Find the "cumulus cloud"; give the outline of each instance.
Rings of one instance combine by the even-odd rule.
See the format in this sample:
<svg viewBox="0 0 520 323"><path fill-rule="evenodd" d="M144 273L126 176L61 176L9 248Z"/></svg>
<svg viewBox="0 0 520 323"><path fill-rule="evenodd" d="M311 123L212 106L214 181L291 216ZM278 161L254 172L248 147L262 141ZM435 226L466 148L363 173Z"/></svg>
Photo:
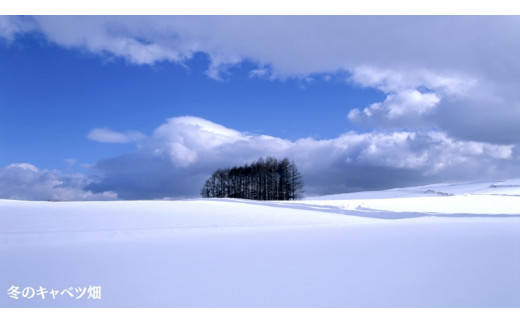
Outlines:
<svg viewBox="0 0 520 323"><path fill-rule="evenodd" d="M68 175L56 170L41 170L31 164L23 163L11 164L0 170L0 198L7 199L36 200L49 200L53 201L68 200L110 200L118 198L116 193L107 191L94 193L83 188L92 181L84 175L77 174L73 175Z"/></svg>
<svg viewBox="0 0 520 323"><path fill-rule="evenodd" d="M87 136L88 139L104 143L121 143L136 142L142 140L147 136L139 132L135 131L128 131L124 133L114 131L110 129L106 128L95 128L90 131Z"/></svg>
<svg viewBox="0 0 520 323"><path fill-rule="evenodd" d="M279 158L288 157L296 162L303 175L307 196L363 190L373 190L434 182L506 178L518 173L519 150L513 145L499 145L482 142L457 140L440 131L418 132L407 131L373 132L366 133L348 132L333 139L321 140L305 138L294 141L268 136L240 132L201 118L186 116L169 119L155 130L151 136L141 141L134 152L102 160L89 168L95 173L90 176L77 174L69 175L56 170L39 169L32 164L12 164L0 170L0 198L36 200L79 200L188 198L197 197L202 184L215 169L250 163L261 157L273 156Z"/></svg>
<svg viewBox="0 0 520 323"><path fill-rule="evenodd" d="M439 121L432 118L433 112L444 104L457 103L472 100L472 91L482 87L475 78L467 75L457 75L448 73L440 74L425 70L385 70L364 66L353 69L351 81L362 86L376 88L386 93L387 97L383 102L372 103L368 107L353 109L348 114L348 119L353 122L370 124L377 127L391 128L432 126L439 125Z"/></svg>
<svg viewBox="0 0 520 323"><path fill-rule="evenodd" d="M141 198L196 197L205 179L218 167L228 167L249 163L260 157L273 156L279 158L288 157L296 162L304 177L308 195L314 195L353 191L361 189L378 189L447 180L470 180L511 176L511 170L518 170L513 145L497 145L480 142L457 140L440 131L420 132L376 132L364 133L348 132L334 139L320 140L305 138L294 141L263 135L245 134L197 117L179 117L170 119L156 129L153 135L145 140L135 152L100 161L93 168L101 180L86 187L94 192L111 191L117 192L119 197L131 199Z"/></svg>
<svg viewBox="0 0 520 323"><path fill-rule="evenodd" d="M409 125L411 123L406 119L416 118L416 119L420 118L435 108L440 101L440 98L434 93L422 93L417 90L404 90L397 93L389 94L384 102L373 103L368 107L362 110L356 109L351 110L348 115L349 119L357 122L368 119L374 120L378 120L378 122L392 122L393 125L397 125L396 119L405 119Z"/></svg>
<svg viewBox="0 0 520 323"><path fill-rule="evenodd" d="M153 155L167 155L175 165L182 167L188 167L197 161L202 156L216 147L234 144L240 141L248 141L249 137L239 132L200 118L189 116L167 119L167 123L159 127L154 131L153 138L145 144L145 149L149 150Z"/></svg>

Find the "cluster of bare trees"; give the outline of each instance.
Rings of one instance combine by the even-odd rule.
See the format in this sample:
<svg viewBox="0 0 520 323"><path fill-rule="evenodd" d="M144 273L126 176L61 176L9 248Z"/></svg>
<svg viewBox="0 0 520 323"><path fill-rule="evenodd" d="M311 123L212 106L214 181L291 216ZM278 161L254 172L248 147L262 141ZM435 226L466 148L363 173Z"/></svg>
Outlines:
<svg viewBox="0 0 520 323"><path fill-rule="evenodd" d="M269 157L265 159L261 158L249 165L224 169L217 169L205 183L201 190L201 196L205 198L238 198L258 200L293 200L303 198L303 183L301 175L296 166L293 162L286 158L280 161L273 157Z"/></svg>

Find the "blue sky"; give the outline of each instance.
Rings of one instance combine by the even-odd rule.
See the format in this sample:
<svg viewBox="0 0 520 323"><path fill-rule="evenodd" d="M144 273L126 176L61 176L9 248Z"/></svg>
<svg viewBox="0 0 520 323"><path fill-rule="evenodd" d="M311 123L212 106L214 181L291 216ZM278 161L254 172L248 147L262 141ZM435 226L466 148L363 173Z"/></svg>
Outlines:
<svg viewBox="0 0 520 323"><path fill-rule="evenodd" d="M33 32L24 35L12 43L3 42L0 53L2 123L0 129L2 149L1 163L5 166L13 162L27 162L46 168L63 168L66 159L75 159L80 163L94 163L100 159L133 150L133 143L107 146L87 139L87 135L92 128L110 128L117 131L134 130L148 135L167 118L188 115L198 116L240 131L265 134L292 140L309 136L318 139L332 138L357 127L348 122L347 111L385 98L381 91L357 86L347 86L347 75L334 75L334 80L323 81L326 74L313 76L311 80L292 79L268 81L250 77L250 71L256 69L253 63L245 61L232 67L221 80L210 79L205 73L210 63L205 53L197 53L181 65L169 62L159 62L152 65L131 65L122 59L93 55L81 50L69 50L48 42L40 33Z"/></svg>
<svg viewBox="0 0 520 323"><path fill-rule="evenodd" d="M498 179L518 176L518 151L520 111L520 96L517 92L520 48L517 42L520 24L518 17L496 17L292 16L233 16L138 16L31 17L3 16L0 23L0 198L43 199L179 198L196 196L201 183L216 168L245 163L267 155L293 158L301 168L309 195L387 188L440 181Z"/></svg>

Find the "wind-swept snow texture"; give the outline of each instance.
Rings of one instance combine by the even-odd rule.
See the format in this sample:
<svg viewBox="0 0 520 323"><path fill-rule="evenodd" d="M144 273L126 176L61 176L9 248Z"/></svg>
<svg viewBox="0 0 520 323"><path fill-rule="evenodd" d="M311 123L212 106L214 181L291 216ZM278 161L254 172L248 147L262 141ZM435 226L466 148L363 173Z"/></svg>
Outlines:
<svg viewBox="0 0 520 323"><path fill-rule="evenodd" d="M443 184L375 192L345 194L288 202L258 202L226 199L220 200L81 202L33 202L0 200L0 306L5 307L520 307L520 179L495 183ZM55 299L50 295L12 299L7 291L13 286L59 290ZM88 299L86 294L80 297L81 289L91 286L101 286L101 299ZM73 297L63 290L73 290Z"/></svg>

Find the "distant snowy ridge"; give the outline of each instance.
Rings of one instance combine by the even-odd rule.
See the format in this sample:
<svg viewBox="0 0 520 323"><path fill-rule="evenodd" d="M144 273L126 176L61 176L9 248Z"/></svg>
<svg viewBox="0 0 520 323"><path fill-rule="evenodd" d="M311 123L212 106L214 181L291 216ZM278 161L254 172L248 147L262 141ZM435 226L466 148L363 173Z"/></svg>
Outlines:
<svg viewBox="0 0 520 323"><path fill-rule="evenodd" d="M452 183L442 183L411 187L398 188L380 191L372 191L349 193L337 194L313 197L309 197L309 199L331 199L353 199L364 198L368 199L375 198L388 198L405 197L422 196L434 192L443 195L483 194L490 195L505 195L520 196L520 178L518 179L511 179L502 181L486 182Z"/></svg>
<svg viewBox="0 0 520 323"><path fill-rule="evenodd" d="M394 213L412 212L419 213L415 216L428 215L455 215L468 216L472 215L485 216L508 215L520 215L520 178L499 182L487 182L447 184L437 184L413 187L393 189L383 191L350 193L309 198L301 202L310 205L334 207L346 211L373 210L390 212L395 214L385 216L380 214L376 217L391 218L400 218ZM402 217L413 217L409 214Z"/></svg>

